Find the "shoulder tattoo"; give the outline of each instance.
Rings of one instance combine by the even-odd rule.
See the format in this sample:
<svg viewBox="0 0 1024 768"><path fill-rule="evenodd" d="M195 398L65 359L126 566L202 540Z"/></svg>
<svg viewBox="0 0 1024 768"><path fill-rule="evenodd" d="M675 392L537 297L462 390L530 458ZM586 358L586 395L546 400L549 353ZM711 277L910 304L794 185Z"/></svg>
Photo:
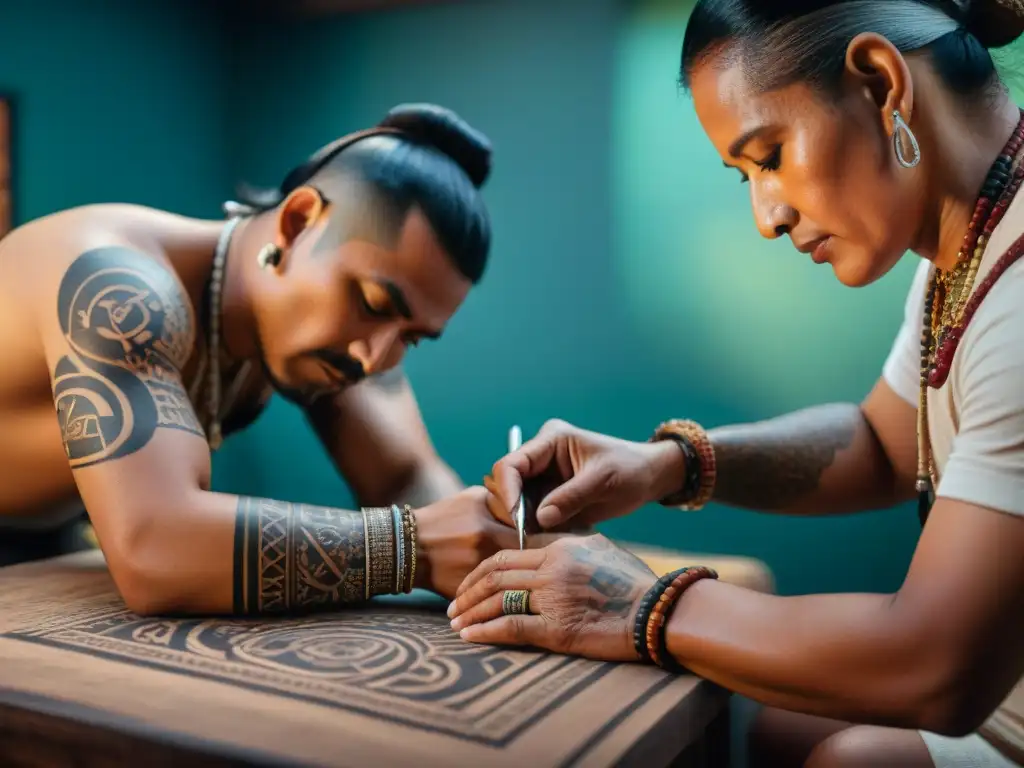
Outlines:
<svg viewBox="0 0 1024 768"><path fill-rule="evenodd" d="M234 613L242 615L277 614L309 611L364 601L365 579L365 533L362 513L258 498L240 497L238 502L234 543Z"/></svg>
<svg viewBox="0 0 1024 768"><path fill-rule="evenodd" d="M62 279L58 294L59 323L70 352L58 360L53 373L54 399L66 453L74 469L133 454L147 444L158 428L178 429L200 436L204 435L178 373L191 355L195 330L191 307L175 276L145 255L122 247L103 247L83 253L71 264Z"/></svg>

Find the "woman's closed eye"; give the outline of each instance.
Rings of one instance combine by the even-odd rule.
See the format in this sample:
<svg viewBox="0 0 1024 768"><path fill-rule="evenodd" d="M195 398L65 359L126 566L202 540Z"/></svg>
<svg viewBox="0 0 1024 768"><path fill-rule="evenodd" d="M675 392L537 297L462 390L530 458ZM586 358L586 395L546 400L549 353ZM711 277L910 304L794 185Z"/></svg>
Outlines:
<svg viewBox="0 0 1024 768"><path fill-rule="evenodd" d="M776 146L766 157L761 160L754 161L754 164L761 170L765 172L771 172L776 171L780 168L781 162L781 146ZM741 183L746 183L750 180L747 175L741 172Z"/></svg>

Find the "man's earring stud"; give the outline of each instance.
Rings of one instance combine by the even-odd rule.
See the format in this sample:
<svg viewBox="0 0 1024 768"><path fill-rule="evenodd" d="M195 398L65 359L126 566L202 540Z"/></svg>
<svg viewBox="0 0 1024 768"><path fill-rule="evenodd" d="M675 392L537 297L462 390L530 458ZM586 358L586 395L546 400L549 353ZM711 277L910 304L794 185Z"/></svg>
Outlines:
<svg viewBox="0 0 1024 768"><path fill-rule="evenodd" d="M267 269L271 267L276 267L280 262L282 254L280 247L273 243L268 243L260 249L257 255L257 259L259 266L263 269Z"/></svg>

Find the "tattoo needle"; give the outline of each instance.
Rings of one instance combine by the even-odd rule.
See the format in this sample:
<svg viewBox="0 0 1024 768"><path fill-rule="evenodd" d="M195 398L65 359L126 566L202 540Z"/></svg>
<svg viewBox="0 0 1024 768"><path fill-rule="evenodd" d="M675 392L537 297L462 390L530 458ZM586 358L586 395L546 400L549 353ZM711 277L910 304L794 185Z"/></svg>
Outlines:
<svg viewBox="0 0 1024 768"><path fill-rule="evenodd" d="M512 514L514 524L517 530L520 550L525 550L525 498L522 488L520 494ZM519 425L515 425L509 430L508 443L508 452L511 453L520 449L522 445L522 433Z"/></svg>

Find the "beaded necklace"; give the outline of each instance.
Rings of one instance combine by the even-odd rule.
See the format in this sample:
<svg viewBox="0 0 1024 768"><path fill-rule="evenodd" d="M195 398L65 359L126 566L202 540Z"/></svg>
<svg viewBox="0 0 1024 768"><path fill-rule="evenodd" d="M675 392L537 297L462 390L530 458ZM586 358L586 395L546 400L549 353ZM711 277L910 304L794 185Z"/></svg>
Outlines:
<svg viewBox="0 0 1024 768"><path fill-rule="evenodd" d="M940 389L948 378L959 343L978 307L999 277L1024 254L1024 236L1017 240L993 267L973 294L972 289L990 237L1002 219L1024 181L1024 166L1018 157L1024 144L1024 111L1022 111L1016 129L987 175L953 269L945 273L933 267L926 295L921 337L919 398L917 419L918 467L916 486L919 517L923 526L933 503L937 476L931 449L928 422L928 388Z"/></svg>
<svg viewBox="0 0 1024 768"><path fill-rule="evenodd" d="M223 444L222 421L225 412L233 405L252 368L252 361L244 361L232 381L226 398L222 397L222 369L224 364L221 345L221 329L224 280L228 252L235 229L241 222L246 211L239 211L235 208L227 208L230 218L223 228L216 245L210 279L207 286L208 302L206 347L200 359L190 392L192 403L198 403L200 389L205 383L205 419L202 419L211 451L216 452Z"/></svg>

